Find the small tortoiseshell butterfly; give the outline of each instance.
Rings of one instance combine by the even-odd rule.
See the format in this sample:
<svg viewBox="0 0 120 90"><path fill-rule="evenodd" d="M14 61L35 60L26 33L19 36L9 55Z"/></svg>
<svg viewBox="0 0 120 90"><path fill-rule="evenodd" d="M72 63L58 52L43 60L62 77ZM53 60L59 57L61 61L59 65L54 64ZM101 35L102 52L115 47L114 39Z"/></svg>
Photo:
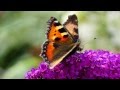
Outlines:
<svg viewBox="0 0 120 90"><path fill-rule="evenodd" d="M47 23L48 23L47 41L45 41L45 44L44 42L42 49L43 47L41 54L40 54L43 58L44 60L49 62L50 69L54 68L57 64L58 64L71 52L78 50L78 49L81 50L81 48L79 48L80 42L78 32L78 20L76 15L75 14L73 15L68 16L68 18L66 22L62 25L58 20L57 22L57 19L53 17L50 18Z"/></svg>

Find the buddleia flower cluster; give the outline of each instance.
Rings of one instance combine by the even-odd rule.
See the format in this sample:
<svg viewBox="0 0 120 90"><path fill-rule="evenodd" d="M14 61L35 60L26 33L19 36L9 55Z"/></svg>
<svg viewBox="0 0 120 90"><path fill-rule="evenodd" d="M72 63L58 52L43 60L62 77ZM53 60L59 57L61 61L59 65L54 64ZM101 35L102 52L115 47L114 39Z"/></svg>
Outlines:
<svg viewBox="0 0 120 90"><path fill-rule="evenodd" d="M49 65L48 63L44 61L39 64L38 68L33 68L25 74L25 79L120 79L120 54L109 52L111 51L101 50L87 50L83 52L82 53L76 52L72 54L67 57L60 63L52 69L49 69Z"/></svg>

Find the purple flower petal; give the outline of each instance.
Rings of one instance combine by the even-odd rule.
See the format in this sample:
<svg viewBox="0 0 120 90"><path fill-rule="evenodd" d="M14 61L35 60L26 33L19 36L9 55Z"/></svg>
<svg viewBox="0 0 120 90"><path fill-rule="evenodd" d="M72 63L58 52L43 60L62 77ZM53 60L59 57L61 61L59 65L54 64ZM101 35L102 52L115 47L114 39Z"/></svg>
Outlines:
<svg viewBox="0 0 120 90"><path fill-rule="evenodd" d="M39 66L39 71L40 69L42 73L43 72L47 70L48 66L49 65L45 62L42 62Z"/></svg>
<svg viewBox="0 0 120 90"><path fill-rule="evenodd" d="M70 55L63 60L62 62L52 69L49 69L48 64L49 63L44 62L40 63L39 67L37 69L33 68L29 71L26 73L25 78L28 79L120 79L120 54L118 54L103 50L86 50L85 52L81 53L76 52L71 55Z"/></svg>

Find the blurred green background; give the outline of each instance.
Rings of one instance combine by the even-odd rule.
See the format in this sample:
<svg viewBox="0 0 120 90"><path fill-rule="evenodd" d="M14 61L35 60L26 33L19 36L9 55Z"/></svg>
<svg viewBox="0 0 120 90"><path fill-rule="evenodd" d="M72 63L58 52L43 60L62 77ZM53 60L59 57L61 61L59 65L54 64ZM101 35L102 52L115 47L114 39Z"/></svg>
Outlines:
<svg viewBox="0 0 120 90"><path fill-rule="evenodd" d="M120 35L120 12L116 11L0 11L0 78L3 79L24 79L24 77L25 73L33 67L37 67L42 60L42 59L39 55L41 51L41 46L44 41L45 41L46 37L45 38L45 33L47 29L47 23L46 23L50 18L52 16L56 17L61 23L64 23L68 16L68 15L75 14L78 16L79 24L79 34L81 42L81 46L84 50L95 49L100 49L109 50L113 52L119 52L120 50L120 39L119 41Z"/></svg>

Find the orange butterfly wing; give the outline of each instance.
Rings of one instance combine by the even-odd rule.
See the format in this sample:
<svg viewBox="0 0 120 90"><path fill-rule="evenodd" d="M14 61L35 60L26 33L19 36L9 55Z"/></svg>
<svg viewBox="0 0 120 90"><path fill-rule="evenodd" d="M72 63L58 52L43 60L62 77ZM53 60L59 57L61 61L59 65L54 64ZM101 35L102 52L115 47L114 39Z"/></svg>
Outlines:
<svg viewBox="0 0 120 90"><path fill-rule="evenodd" d="M71 43L72 43L72 41L71 37L69 37L68 33L63 27L57 20L56 18L52 17L51 18L48 22L49 27L48 25L47 38L48 39L43 45L43 49L41 55L41 56L50 62L54 61L53 60L53 57L58 47L64 44L64 45L68 44L67 45Z"/></svg>
<svg viewBox="0 0 120 90"><path fill-rule="evenodd" d="M64 42L68 39L68 33L63 27L60 23L61 22L58 22L56 18L52 17L51 18L48 22L49 27L48 25L47 39L50 41Z"/></svg>
<svg viewBox="0 0 120 90"><path fill-rule="evenodd" d="M48 22L47 40L43 45L43 49L41 53L41 56L47 61L54 67L56 65L61 61L74 49L79 46L79 42L75 41L75 36L77 35L78 37L78 33L76 33L77 25L76 18L73 14L73 18L71 19L72 18L68 18L67 22L63 25L65 26L61 25L60 21L59 23L56 18L52 17L50 19ZM76 41L78 39L77 37Z"/></svg>

